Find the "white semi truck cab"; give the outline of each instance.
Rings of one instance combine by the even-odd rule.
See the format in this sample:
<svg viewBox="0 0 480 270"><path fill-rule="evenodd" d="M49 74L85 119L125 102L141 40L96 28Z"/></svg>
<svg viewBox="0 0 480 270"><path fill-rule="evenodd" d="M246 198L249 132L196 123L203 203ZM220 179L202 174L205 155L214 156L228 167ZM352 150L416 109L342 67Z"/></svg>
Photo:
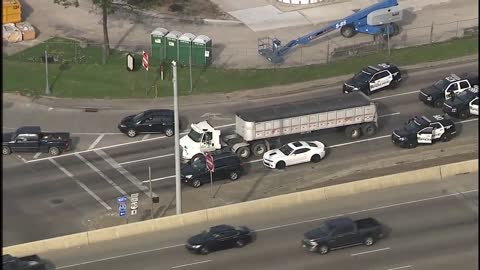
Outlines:
<svg viewBox="0 0 480 270"><path fill-rule="evenodd" d="M220 130L214 129L207 121L203 121L198 123L192 123L190 132L186 135L180 139L180 143L182 156L182 161L186 161L190 160L196 156L203 156L203 153L217 150L221 149L220 136Z"/></svg>

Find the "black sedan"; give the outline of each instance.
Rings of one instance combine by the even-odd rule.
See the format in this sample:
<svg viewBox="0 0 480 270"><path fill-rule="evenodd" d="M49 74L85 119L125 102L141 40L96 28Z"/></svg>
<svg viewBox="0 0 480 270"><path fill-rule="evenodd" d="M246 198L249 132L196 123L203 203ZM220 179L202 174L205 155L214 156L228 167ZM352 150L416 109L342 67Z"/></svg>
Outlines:
<svg viewBox="0 0 480 270"><path fill-rule="evenodd" d="M213 251L231 248L234 247L238 247L240 248L244 246L248 243L252 241L253 237L252 231L246 227L242 226L238 227L234 227L229 225L218 225L213 227L212 227L205 231L188 239L188 240L185 246L191 252L205 255Z"/></svg>

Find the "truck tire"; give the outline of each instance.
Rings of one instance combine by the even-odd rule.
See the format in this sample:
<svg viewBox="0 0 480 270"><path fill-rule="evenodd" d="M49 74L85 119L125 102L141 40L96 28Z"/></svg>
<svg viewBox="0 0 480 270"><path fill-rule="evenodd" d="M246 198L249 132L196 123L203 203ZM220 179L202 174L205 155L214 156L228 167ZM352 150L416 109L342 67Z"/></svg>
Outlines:
<svg viewBox="0 0 480 270"><path fill-rule="evenodd" d="M396 89L398 87L399 83L397 80L392 80L390 84L390 89Z"/></svg>
<svg viewBox="0 0 480 270"><path fill-rule="evenodd" d="M463 110L459 112L459 118L462 119L466 119L470 117L470 114L468 110Z"/></svg>
<svg viewBox="0 0 480 270"><path fill-rule="evenodd" d="M252 145L251 150L253 153L255 157L262 157L265 152L267 151L267 147L265 143L263 141L260 141L256 142Z"/></svg>
<svg viewBox="0 0 480 270"><path fill-rule="evenodd" d="M363 241L364 245L367 246L371 246L375 243L375 239L371 236L366 236Z"/></svg>
<svg viewBox="0 0 480 270"><path fill-rule="evenodd" d="M165 131L165 135L168 137L170 137L174 135L174 130L171 128L167 128Z"/></svg>
<svg viewBox="0 0 480 270"><path fill-rule="evenodd" d="M391 23L393 30L393 32L391 36L395 36L399 34L401 30L399 25L395 23Z"/></svg>
<svg viewBox="0 0 480 270"><path fill-rule="evenodd" d="M362 133L366 135L367 136L371 136L375 134L377 130L377 128L375 124L371 123L366 123L362 125Z"/></svg>
<svg viewBox="0 0 480 270"><path fill-rule="evenodd" d="M2 149L2 154L5 155L9 155L11 154L11 150L10 147L6 146L3 146Z"/></svg>
<svg viewBox="0 0 480 270"><path fill-rule="evenodd" d="M356 33L355 28L351 25L346 25L342 27L340 31L342 36L346 38L350 38L354 36Z"/></svg>
<svg viewBox="0 0 480 270"><path fill-rule="evenodd" d="M192 163L198 160L205 159L205 156L202 154L197 154L192 157L191 162Z"/></svg>
<svg viewBox="0 0 480 270"><path fill-rule="evenodd" d="M57 147L50 147L48 151L51 156L58 156L61 152L59 148Z"/></svg>
<svg viewBox="0 0 480 270"><path fill-rule="evenodd" d="M129 129L127 132L127 136L131 138L135 137L137 134L136 130L132 129Z"/></svg>
<svg viewBox="0 0 480 270"><path fill-rule="evenodd" d="M249 158L250 156L250 148L246 146L244 146L237 149L236 153L241 159L245 160Z"/></svg>
<svg viewBox="0 0 480 270"><path fill-rule="evenodd" d="M348 138L352 139L356 139L360 138L362 134L361 129L358 125L353 125L351 126L347 126L345 130L345 133Z"/></svg>
<svg viewBox="0 0 480 270"><path fill-rule="evenodd" d="M276 168L277 169L284 169L286 167L286 163L283 161L279 161L278 163L277 161Z"/></svg>
<svg viewBox="0 0 480 270"><path fill-rule="evenodd" d="M444 99L440 98L434 101L434 107L437 108L441 108L443 107Z"/></svg>
<svg viewBox="0 0 480 270"><path fill-rule="evenodd" d="M319 245L318 252L319 254L324 255L328 253L330 249L327 245L321 245L320 247Z"/></svg>

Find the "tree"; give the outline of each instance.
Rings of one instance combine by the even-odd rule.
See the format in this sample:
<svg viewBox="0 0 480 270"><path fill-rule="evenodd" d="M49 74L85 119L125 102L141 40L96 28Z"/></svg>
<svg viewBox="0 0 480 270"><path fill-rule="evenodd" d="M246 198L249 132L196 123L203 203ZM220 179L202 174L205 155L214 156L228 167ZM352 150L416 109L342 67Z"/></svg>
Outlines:
<svg viewBox="0 0 480 270"><path fill-rule="evenodd" d="M109 37L108 32L108 14L113 12L113 5L112 0L93 0L93 4L101 9L102 13L103 31L103 37L104 35L103 44L103 52L102 63L105 64L110 53ZM79 0L52 0L56 3L66 8L73 6L74 7L79 7Z"/></svg>

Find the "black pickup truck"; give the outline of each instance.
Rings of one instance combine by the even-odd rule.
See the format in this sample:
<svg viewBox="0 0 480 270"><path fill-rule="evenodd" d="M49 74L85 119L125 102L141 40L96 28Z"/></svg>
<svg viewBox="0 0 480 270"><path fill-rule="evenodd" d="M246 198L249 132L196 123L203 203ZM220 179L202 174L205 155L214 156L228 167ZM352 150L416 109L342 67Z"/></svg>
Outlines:
<svg viewBox="0 0 480 270"><path fill-rule="evenodd" d="M304 234L304 238L302 241L302 246L312 252L317 252L323 255L328 253L331 249L335 249L362 244L369 246L373 245L376 241L384 236L382 226L375 218L367 218L353 221L353 220L347 217L339 217L341 218L332 219L322 223L319 227Z"/></svg>
<svg viewBox="0 0 480 270"><path fill-rule="evenodd" d="M15 257L8 254L4 255L2 255L2 269L5 270L46 270L46 266L44 262L40 259L38 255L33 255L22 257Z"/></svg>
<svg viewBox="0 0 480 270"><path fill-rule="evenodd" d="M66 132L42 132L39 126L27 126L18 128L14 133L3 133L2 148L2 155L8 155L14 152L41 152L48 153L53 156L57 156L63 152L69 150L71 143L70 134Z"/></svg>

